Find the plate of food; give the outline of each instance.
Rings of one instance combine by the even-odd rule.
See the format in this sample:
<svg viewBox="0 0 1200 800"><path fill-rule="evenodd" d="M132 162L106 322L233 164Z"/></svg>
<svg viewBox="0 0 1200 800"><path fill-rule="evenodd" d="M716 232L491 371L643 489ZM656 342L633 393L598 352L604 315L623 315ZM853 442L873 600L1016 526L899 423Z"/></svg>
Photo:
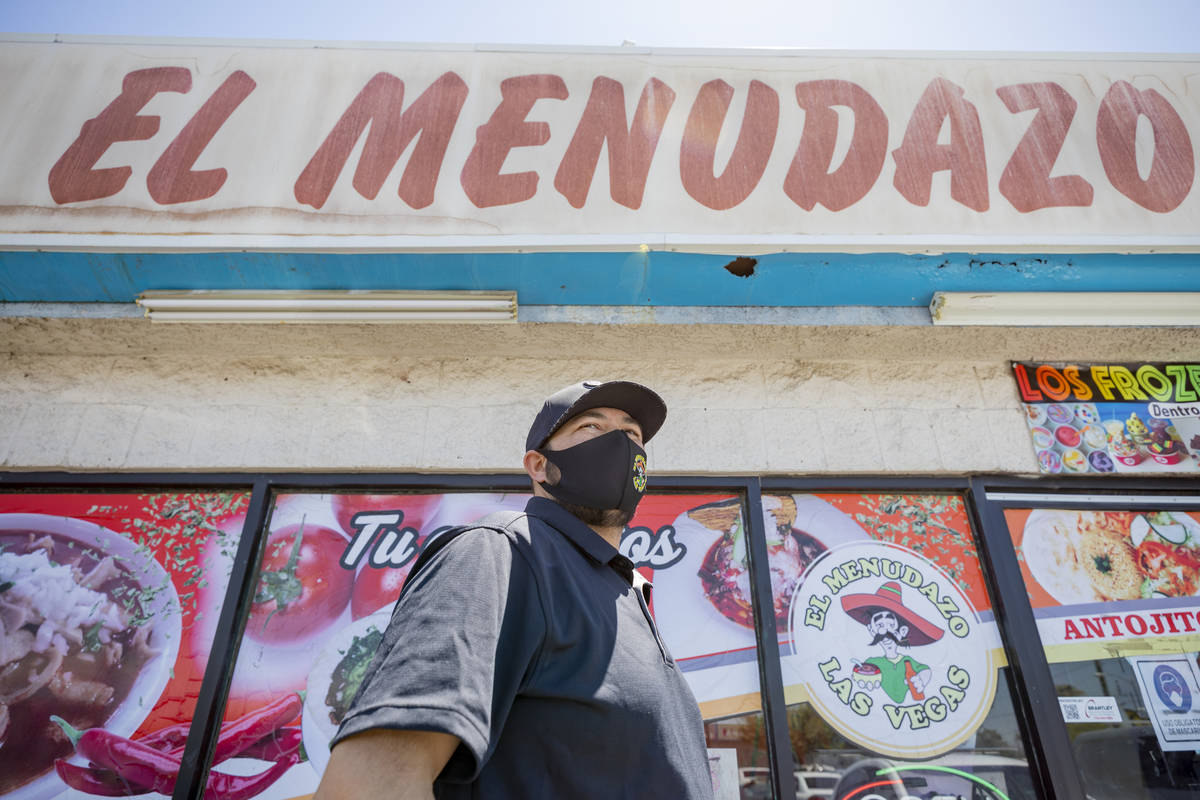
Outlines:
<svg viewBox="0 0 1200 800"><path fill-rule="evenodd" d="M1179 511L1097 511L1036 509L1030 513L1023 530L1021 550L1031 576L1058 602L1065 605L1088 602L1195 596L1200 594L1200 523L1192 515Z"/></svg>
<svg viewBox="0 0 1200 800"><path fill-rule="evenodd" d="M675 520L676 540L688 549L683 558L669 568L655 571L655 607L666 642L677 659L755 646L747 551L747 530L740 500L733 499L692 508ZM804 494L788 495L763 495L763 513L777 631L785 636L791 599L803 573L822 552L843 543L870 537L851 517L817 496Z"/></svg>
<svg viewBox="0 0 1200 800"><path fill-rule="evenodd" d="M328 762L330 742L345 716L388 625L392 609L389 607L357 620L333 634L315 661L309 674L302 716L302 729L305 750L317 774L322 774Z"/></svg>
<svg viewBox="0 0 1200 800"><path fill-rule="evenodd" d="M0 514L0 713L0 752L5 766L0 770L0 796L7 800L38 800L61 793L65 787L54 770L54 760L73 757L73 748L49 717L57 715L79 729L100 727L122 736L132 736L154 707L170 677L180 645L182 617L179 599L169 575L149 552L121 534L84 520L40 514Z"/></svg>

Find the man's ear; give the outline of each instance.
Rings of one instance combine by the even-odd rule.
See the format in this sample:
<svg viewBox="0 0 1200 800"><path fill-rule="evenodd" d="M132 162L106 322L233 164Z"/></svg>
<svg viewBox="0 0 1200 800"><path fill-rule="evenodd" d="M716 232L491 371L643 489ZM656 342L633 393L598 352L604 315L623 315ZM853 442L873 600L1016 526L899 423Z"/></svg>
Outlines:
<svg viewBox="0 0 1200 800"><path fill-rule="evenodd" d="M902 625L898 628L897 633L899 638L902 639L906 638L909 630L909 627L905 625Z"/></svg>
<svg viewBox="0 0 1200 800"><path fill-rule="evenodd" d="M541 453L534 450L528 450L524 456L523 461L523 465L525 470L536 485L545 482L547 478L546 471L547 458Z"/></svg>

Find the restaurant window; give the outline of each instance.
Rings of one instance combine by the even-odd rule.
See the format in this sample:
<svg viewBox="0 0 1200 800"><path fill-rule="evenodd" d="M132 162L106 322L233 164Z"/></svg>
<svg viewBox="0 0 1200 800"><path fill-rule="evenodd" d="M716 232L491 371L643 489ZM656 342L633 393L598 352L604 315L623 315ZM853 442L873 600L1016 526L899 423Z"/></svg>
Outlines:
<svg viewBox="0 0 1200 800"><path fill-rule="evenodd" d="M138 782L130 771L132 748L151 748L177 763L188 732L212 652L222 650L215 636L249 502L248 491L188 491L76 492L0 492L0 781L0 797L28 800L64 795L79 798L97 795L170 795L173 781L167 775L157 786ZM76 746L74 731L94 730Z"/></svg>
<svg viewBox="0 0 1200 800"><path fill-rule="evenodd" d="M764 494L763 507L790 742L800 796L849 800L900 800L911 797L950 797L977 800L1031 800L1036 796L1009 686L1008 670L963 497L957 494L803 493ZM828 793L815 793L805 787L824 787Z"/></svg>
<svg viewBox="0 0 1200 800"><path fill-rule="evenodd" d="M529 496L522 492L430 492L414 493L285 493L274 496L251 604L232 677L222 725L226 730L251 717L271 719L277 732L269 756L286 765L278 780L256 795L267 800L290 798L313 793L329 760L329 742L345 714L385 628L404 581L422 547L438 530L475 521L496 510L522 510ZM650 493L643 498L619 548L654 585L651 608L668 648L697 696L708 739L710 773L722 799L737 798L739 784L767 768L767 746L760 699L757 657L747 575L746 510L740 495L732 493Z"/></svg>
<svg viewBox="0 0 1200 800"><path fill-rule="evenodd" d="M1155 504L1149 498L1112 498L1099 505L1004 509L1004 514L1053 680L1061 715L1087 795L1095 800L1200 797L1200 577L1200 513Z"/></svg>

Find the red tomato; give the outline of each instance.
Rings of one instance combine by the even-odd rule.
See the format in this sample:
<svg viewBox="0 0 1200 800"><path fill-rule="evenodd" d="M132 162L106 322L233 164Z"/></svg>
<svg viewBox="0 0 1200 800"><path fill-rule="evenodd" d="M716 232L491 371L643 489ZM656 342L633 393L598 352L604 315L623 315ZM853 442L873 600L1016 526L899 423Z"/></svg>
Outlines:
<svg viewBox="0 0 1200 800"><path fill-rule="evenodd" d="M413 562L400 567L388 567L378 568L367 565L360 571L353 588L351 608L353 618L358 619L369 615L396 602Z"/></svg>
<svg viewBox="0 0 1200 800"><path fill-rule="evenodd" d="M263 556L258 586L245 631L247 636L264 643L282 643L306 639L329 626L342 614L350 599L354 581L354 571L341 567L339 560L349 543L346 537L336 531L312 524L288 526L270 533Z"/></svg>
<svg viewBox="0 0 1200 800"><path fill-rule="evenodd" d="M356 532L350 521L356 513L367 511L403 511L403 517L399 524L401 528L411 527L420 530L421 526L429 519L442 498L440 494L416 494L394 495L360 494L339 494L332 497L332 507L336 518L343 531L352 536Z"/></svg>

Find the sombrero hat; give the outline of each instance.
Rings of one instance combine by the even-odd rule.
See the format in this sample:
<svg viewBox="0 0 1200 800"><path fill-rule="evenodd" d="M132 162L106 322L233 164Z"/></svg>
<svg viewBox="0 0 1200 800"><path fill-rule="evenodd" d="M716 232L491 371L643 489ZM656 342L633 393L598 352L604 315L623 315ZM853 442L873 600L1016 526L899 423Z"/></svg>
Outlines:
<svg viewBox="0 0 1200 800"><path fill-rule="evenodd" d="M943 636L944 631L907 608L902 604L900 584L894 581L885 582L874 594L861 593L844 596L841 600L843 610L859 623L867 625L874 614L884 610L891 612L904 624L909 628L908 640L914 646L929 644L938 640Z"/></svg>

